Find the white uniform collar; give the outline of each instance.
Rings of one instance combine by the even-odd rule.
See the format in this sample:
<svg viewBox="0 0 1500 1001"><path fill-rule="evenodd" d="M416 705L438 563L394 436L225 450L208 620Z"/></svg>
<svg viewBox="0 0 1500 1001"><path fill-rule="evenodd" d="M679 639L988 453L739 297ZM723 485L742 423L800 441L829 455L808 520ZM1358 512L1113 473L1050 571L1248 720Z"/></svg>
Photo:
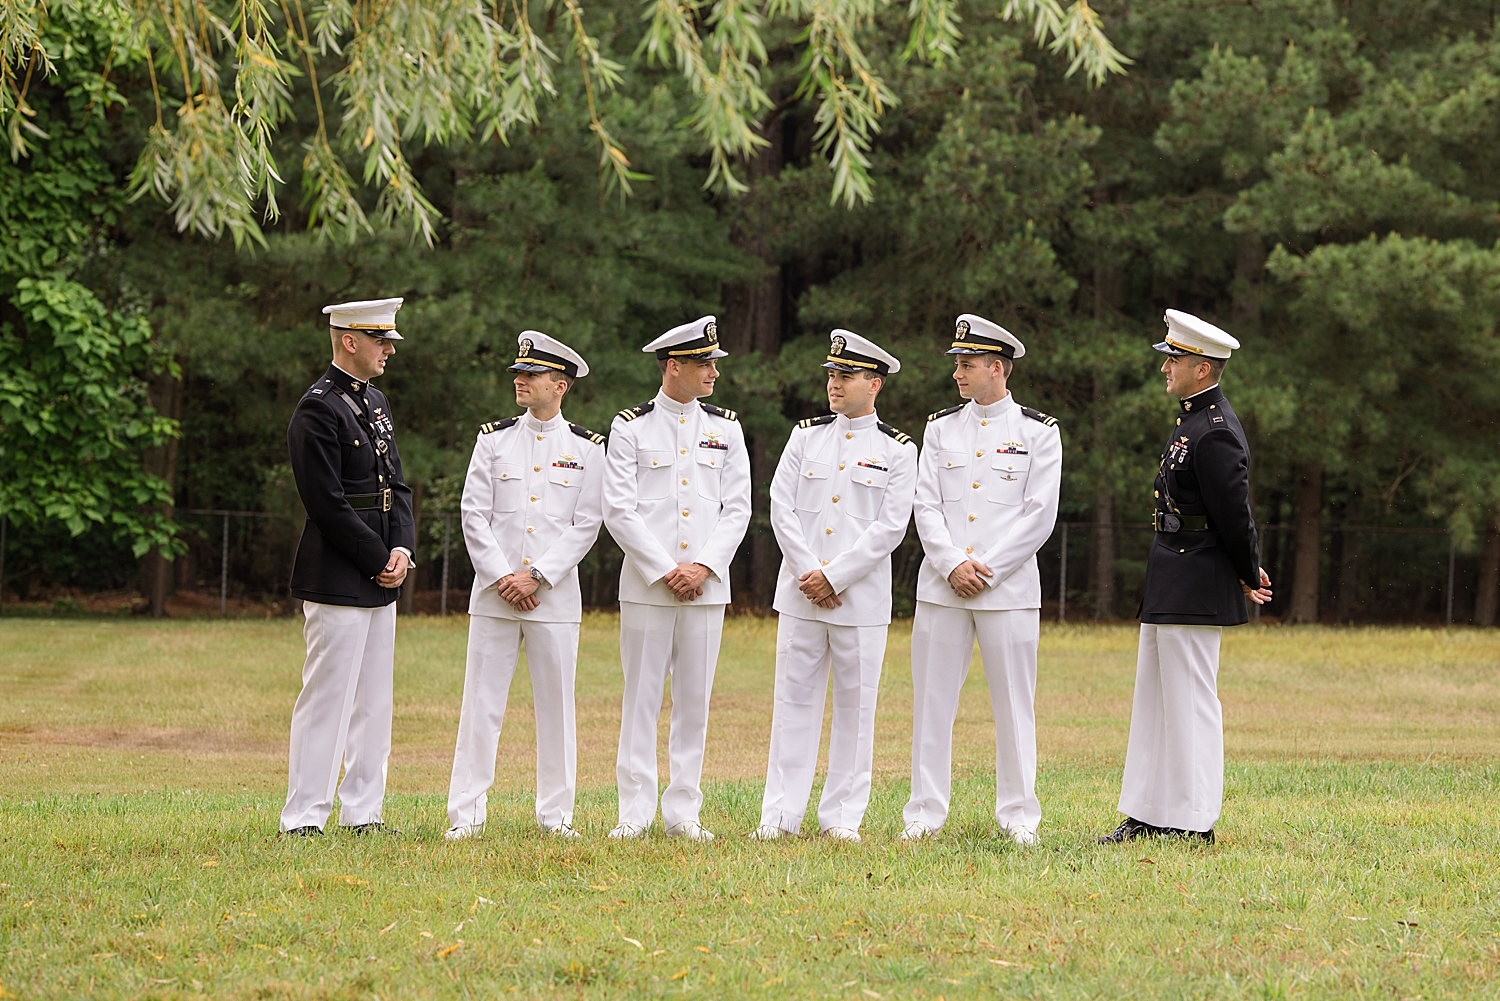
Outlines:
<svg viewBox="0 0 1500 1001"><path fill-rule="evenodd" d="M523 418L525 427L532 431L541 432L548 432L560 430L567 423L560 412L553 418L545 422L537 420L528 409Z"/></svg>
<svg viewBox="0 0 1500 1001"><path fill-rule="evenodd" d="M873 413L857 418L851 419L841 415L836 416L835 425L841 430L861 430L873 427L878 423L878 414Z"/></svg>
<svg viewBox="0 0 1500 1001"><path fill-rule="evenodd" d="M1005 415L1011 410L1017 407L1013 394L1007 392L1006 396L991 405L980 405L971 400L968 405L976 416L987 419L991 419Z"/></svg>
<svg viewBox="0 0 1500 1001"><path fill-rule="evenodd" d="M700 408L697 400L686 403L682 403L671 398L663 391L659 391L653 401L658 408L675 415L682 416Z"/></svg>

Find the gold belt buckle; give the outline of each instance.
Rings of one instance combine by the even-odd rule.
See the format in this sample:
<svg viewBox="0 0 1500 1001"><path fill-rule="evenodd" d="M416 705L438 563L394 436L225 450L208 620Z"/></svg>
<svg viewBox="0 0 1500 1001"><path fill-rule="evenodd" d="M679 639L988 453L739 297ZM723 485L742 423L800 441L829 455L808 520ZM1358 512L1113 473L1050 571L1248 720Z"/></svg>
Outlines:
<svg viewBox="0 0 1500 1001"><path fill-rule="evenodd" d="M391 488L384 488L381 492L381 508L382 512L390 512L392 505L392 492Z"/></svg>

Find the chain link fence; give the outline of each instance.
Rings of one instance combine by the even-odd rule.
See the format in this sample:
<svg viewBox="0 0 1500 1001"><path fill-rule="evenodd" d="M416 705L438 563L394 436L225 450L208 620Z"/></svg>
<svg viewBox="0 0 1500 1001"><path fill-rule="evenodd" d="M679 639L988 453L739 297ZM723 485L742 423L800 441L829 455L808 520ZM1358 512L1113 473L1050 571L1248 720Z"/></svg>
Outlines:
<svg viewBox="0 0 1500 1001"><path fill-rule="evenodd" d="M1460 552L1455 534L1442 528L1336 525L1320 529L1319 621L1346 623L1407 622L1459 624L1472 620L1480 571L1479 556ZM169 614L290 615L298 610L289 592L291 570L304 519L301 514L209 509L180 509L175 513L187 551L172 563ZM1044 618L1066 621L1133 618L1143 588L1146 557L1154 535L1149 523L1099 524L1062 520L1039 553ZM401 597L403 614L465 614L474 572L463 538L459 513L428 510L418 525L418 562ZM755 518L732 569L737 611L755 612L770 604L779 557L768 521ZM142 612L143 600L126 590L17 601L6 564L7 538L15 539L16 527L0 517L0 610ZM1250 606L1253 620L1278 620L1288 612L1294 563L1293 526L1273 524L1260 527L1263 563L1272 579L1276 599L1267 606ZM605 530L598 543L579 567L581 591L586 607L609 608L616 604L622 553ZM898 617L912 614L922 551L913 529L893 555L893 610ZM1107 532L1112 552L1108 569L1101 571L1097 543ZM1102 599L1097 580L1102 571L1110 574L1109 598Z"/></svg>

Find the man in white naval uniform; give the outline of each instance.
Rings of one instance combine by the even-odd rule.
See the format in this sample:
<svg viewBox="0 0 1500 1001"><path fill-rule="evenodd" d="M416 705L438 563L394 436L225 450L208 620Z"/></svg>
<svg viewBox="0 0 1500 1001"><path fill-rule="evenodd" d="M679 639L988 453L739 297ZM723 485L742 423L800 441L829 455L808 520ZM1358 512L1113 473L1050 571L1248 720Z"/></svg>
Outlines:
<svg viewBox="0 0 1500 1001"><path fill-rule="evenodd" d="M526 330L521 335L513 366L516 404L527 408L526 414L482 425L472 454L461 503L464 538L476 572L469 603L470 623L463 699L448 800L449 841L472 837L483 829L509 687L524 643L532 685L536 726L537 762L536 821L543 830L562 837L578 837L572 825L576 768L574 685L581 618L581 599L576 566L594 545L601 525L605 452L603 436L565 420L560 407L574 380L589 374L586 362L567 345L538 331Z"/></svg>
<svg viewBox="0 0 1500 1001"><path fill-rule="evenodd" d="M1018 845L1034 845L1041 812L1034 788L1036 762L1034 703L1041 595L1036 552L1054 531L1063 451L1056 419L1018 404L1006 386L1015 359L1024 356L1024 345L1009 331L979 316L960 315L951 348L959 393L970 402L930 415L921 451L914 514L925 555L919 574L911 653L914 692L911 797L904 810L903 840L918 840L941 829L950 811L952 731L976 636L989 686L996 731L996 820Z"/></svg>
<svg viewBox="0 0 1500 1001"><path fill-rule="evenodd" d="M698 822L702 801L700 784L712 682L720 646L725 605L730 601L729 566L748 526L750 511L750 469L743 433L734 412L698 401L713 392L718 359L728 355L719 348L715 316L707 316L670 330L642 349L657 356L663 386L654 399L620 412L612 426L604 489L606 525L625 555L620 577L621 659L625 684L617 765L619 821L610 838L637 838L647 833L657 811L657 724L666 677L671 676L672 708L669 737L670 782L659 800L666 835L704 842L714 837Z"/></svg>
<svg viewBox="0 0 1500 1001"><path fill-rule="evenodd" d="M800 421L783 451L769 491L771 522L783 555L773 608L779 613L772 729L760 825L750 836L759 841L799 833L814 780L831 669L834 703L827 774L817 813L822 836L856 843L870 793L876 704L891 611L891 553L902 541L910 521L918 452L908 435L878 420L874 403L887 377L900 369L900 361L871 341L847 330L834 329L826 362L830 415Z"/></svg>

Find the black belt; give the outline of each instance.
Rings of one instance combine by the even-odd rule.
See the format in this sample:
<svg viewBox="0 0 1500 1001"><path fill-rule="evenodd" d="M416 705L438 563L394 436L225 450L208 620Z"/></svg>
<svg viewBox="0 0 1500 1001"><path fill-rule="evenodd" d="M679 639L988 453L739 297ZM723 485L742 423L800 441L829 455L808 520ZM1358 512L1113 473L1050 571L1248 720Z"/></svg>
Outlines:
<svg viewBox="0 0 1500 1001"><path fill-rule="evenodd" d="M346 494L346 499L354 510L379 510L383 512L391 511L392 504L392 491L389 487L376 492L364 494Z"/></svg>
<svg viewBox="0 0 1500 1001"><path fill-rule="evenodd" d="M1170 515L1166 512L1154 511L1152 519L1153 528L1158 532L1173 533L1180 531L1208 531L1208 520L1206 515ZM1179 523L1174 527L1170 526L1169 518Z"/></svg>

